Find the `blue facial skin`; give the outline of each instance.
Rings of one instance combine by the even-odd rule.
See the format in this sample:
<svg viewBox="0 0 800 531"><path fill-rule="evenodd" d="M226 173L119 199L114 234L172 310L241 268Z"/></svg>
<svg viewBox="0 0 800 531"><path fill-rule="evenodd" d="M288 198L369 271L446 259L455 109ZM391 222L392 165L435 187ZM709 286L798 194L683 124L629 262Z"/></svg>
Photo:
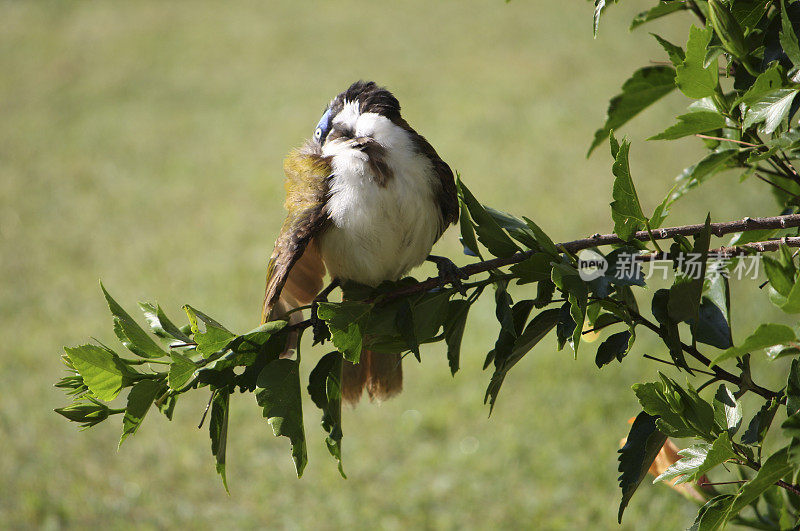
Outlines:
<svg viewBox="0 0 800 531"><path fill-rule="evenodd" d="M330 115L331 111L329 108L323 115L318 123L314 133L314 138L317 143L322 144L327 136L330 130L331 125L330 122Z"/></svg>

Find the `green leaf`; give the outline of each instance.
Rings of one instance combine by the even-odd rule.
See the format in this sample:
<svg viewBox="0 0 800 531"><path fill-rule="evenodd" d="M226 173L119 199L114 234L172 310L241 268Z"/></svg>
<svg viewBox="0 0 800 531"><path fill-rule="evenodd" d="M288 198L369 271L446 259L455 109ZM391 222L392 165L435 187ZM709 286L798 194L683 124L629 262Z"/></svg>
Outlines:
<svg viewBox="0 0 800 531"><path fill-rule="evenodd" d="M194 340L197 344L197 351L207 358L216 352L223 351L236 336L216 321L198 310L188 305L184 305L184 309L189 319ZM198 319L204 323L206 331L202 333L199 328Z"/></svg>
<svg viewBox="0 0 800 531"><path fill-rule="evenodd" d="M642 111L672 91L675 87L675 69L667 66L649 66L638 70L622 85L622 92L611 99L609 103L605 124L595 132L594 139L587 153L587 158L594 149L603 143L609 135L610 131L617 129L637 115Z"/></svg>
<svg viewBox="0 0 800 531"><path fill-rule="evenodd" d="M122 388L129 385L131 378L135 378L138 374L127 366L117 355L110 351L93 345L86 344L78 347L65 347L65 351L71 363L81 376L85 384L96 398L105 401L110 401L117 397Z"/></svg>
<svg viewBox="0 0 800 531"><path fill-rule="evenodd" d="M601 368L615 359L621 362L630 350L633 345L634 337L630 331L625 331L613 334L606 339L598 348L595 361L598 368Z"/></svg>
<svg viewBox="0 0 800 531"><path fill-rule="evenodd" d="M695 341L716 347L720 349L726 349L733 346L730 327L725 315L725 312L714 303L707 297L702 297L699 309L699 316L698 320L689 322L692 326L693 336Z"/></svg>
<svg viewBox="0 0 800 531"><path fill-rule="evenodd" d="M226 456L229 412L230 390L223 388L215 390L211 404L211 410L209 422L209 434L211 441L211 448L213 456L216 458L216 470L222 479L225 490L230 494L227 482L226 473Z"/></svg>
<svg viewBox="0 0 800 531"><path fill-rule="evenodd" d="M747 129L756 124L764 122L763 126L758 129L764 134L771 134L778 128L787 116L791 105L799 89L778 89L761 97L758 101L749 106L744 117L743 128Z"/></svg>
<svg viewBox="0 0 800 531"><path fill-rule="evenodd" d="M114 316L115 332L123 345L136 355L146 358L158 358L167 356L167 352L162 349L136 322L110 295L101 282L101 287L110 310Z"/></svg>
<svg viewBox="0 0 800 531"><path fill-rule="evenodd" d="M687 45L686 57L682 64L677 67L675 80L678 87L686 96L696 99L714 95L718 88L718 67L715 60L706 66L705 61L707 48L714 31L710 28L700 29L692 25Z"/></svg>
<svg viewBox="0 0 800 531"><path fill-rule="evenodd" d="M750 106L759 101L765 96L779 89L783 86L783 79L779 63L774 63L766 70L759 75L747 91L738 99L733 104L738 105Z"/></svg>
<svg viewBox="0 0 800 531"><path fill-rule="evenodd" d="M511 272L518 277L516 281L519 285L545 280L550 278L552 268L551 264L552 258L548 255L544 253L535 253L530 257L523 261L515 264L510 267Z"/></svg>
<svg viewBox="0 0 800 531"><path fill-rule="evenodd" d="M769 7L769 3L759 0L738 0L730 3L731 12L742 28L747 28L754 27L760 20L766 12Z"/></svg>
<svg viewBox="0 0 800 531"><path fill-rule="evenodd" d="M188 384L193 377L198 367L190 358L174 350L170 355L172 360L169 371L168 379L169 387L174 390L180 390Z"/></svg>
<svg viewBox="0 0 800 531"><path fill-rule="evenodd" d="M661 0L657 5L644 12L638 13L633 19L628 30L632 30L647 22L654 20L678 11L687 9L687 6L682 2L677 2L673 0Z"/></svg>
<svg viewBox="0 0 800 531"><path fill-rule="evenodd" d="M694 236L694 243L691 255L683 262L681 275L677 276L669 291L668 311L670 318L677 322L698 320L707 263L707 259L711 232L710 226L711 222L709 214L705 222L705 227L702 233ZM699 257L699 264L690 262L692 257Z"/></svg>
<svg viewBox="0 0 800 531"><path fill-rule="evenodd" d="M139 305L143 313L148 324L155 335L170 340L178 340L188 344L192 340L178 328L166 315L160 306L149 303L141 303L140 301Z"/></svg>
<svg viewBox="0 0 800 531"><path fill-rule="evenodd" d="M720 495L711 499L701 508L693 525L688 531L715 531L721 527L725 523L728 511L734 499L734 495Z"/></svg>
<svg viewBox="0 0 800 531"><path fill-rule="evenodd" d="M539 235L522 219L502 211L497 210L491 207L485 206L486 211L497 223L502 228L506 230L511 237L521 243L530 250L539 250L540 245L537 240Z"/></svg>
<svg viewBox="0 0 800 531"><path fill-rule="evenodd" d="M607 0L595 0L594 14L593 19L593 35L596 39L601 14L607 4ZM615 4L618 0L613 0Z"/></svg>
<svg viewBox="0 0 800 531"><path fill-rule="evenodd" d="M784 0L781 0L781 30L779 35L779 39L782 47L793 64L795 68L800 68L800 46L797 35L789 18Z"/></svg>
<svg viewBox="0 0 800 531"><path fill-rule="evenodd" d="M672 203L691 190L702 184L705 180L726 168L731 159L738 153L738 149L726 149L724 150L712 152L707 155L698 163L685 169L675 180L679 183L677 188L671 195L669 203Z"/></svg>
<svg viewBox="0 0 800 531"><path fill-rule="evenodd" d="M796 313L800 313L800 278L797 279L799 280L795 282L785 300L773 301L774 303L777 302L780 309L787 313L793 314Z"/></svg>
<svg viewBox="0 0 800 531"><path fill-rule="evenodd" d="M669 314L668 310L670 298L670 291L667 289L659 289L653 294L651 305L651 309L654 316L661 326L664 333L663 337L665 343L669 349L670 355L675 365L690 372L690 370L683 354L678 323Z"/></svg>
<svg viewBox="0 0 800 531"><path fill-rule="evenodd" d="M444 322L443 331L445 340L447 347L447 357L452 376L459 370L460 360L460 352L462 340L468 314L471 304L466 300L453 300L448 304L447 311L447 315Z"/></svg>
<svg viewBox="0 0 800 531"><path fill-rule="evenodd" d="M586 284L579 276L576 270L563 264L557 264L552 271L552 280L557 287L566 295L570 308L570 315L575 324L572 334L571 345L576 356L583 328L588 300L588 289Z"/></svg>
<svg viewBox="0 0 800 531"><path fill-rule="evenodd" d="M155 399L162 394L166 389L163 380L153 380L149 379L140 381L133 386L127 398L127 405L123 420L123 432L119 444L120 447L127 437L135 433L141 424Z"/></svg>
<svg viewBox="0 0 800 531"><path fill-rule="evenodd" d="M421 362L421 358L419 348L419 342L416 335L413 310L408 299L400 301L398 310L396 314L396 324L397 328L400 332L405 344L405 348L409 351L413 353L417 360Z"/></svg>
<svg viewBox="0 0 800 531"><path fill-rule="evenodd" d="M521 250L503 230L497 222L476 199L465 185L461 182L460 189L463 200L467 207L471 217L476 224L475 229L479 240L495 257L504 257L511 256Z"/></svg>
<svg viewBox="0 0 800 531"><path fill-rule="evenodd" d="M342 477L346 478L342 465L341 446L342 436L341 413L341 385L342 355L337 352L331 352L322 357L309 376L308 392L316 406L322 410L322 426L328 435L325 442L329 452L337 461L339 471Z"/></svg>
<svg viewBox="0 0 800 531"><path fill-rule="evenodd" d="M751 352L773 346L797 341L797 337L792 329L786 325L763 323L739 346L735 346L726 350L712 361L712 366L717 365L723 361L736 357L740 357Z"/></svg>
<svg viewBox="0 0 800 531"><path fill-rule="evenodd" d="M630 142L625 137L614 156L615 160L611 170L615 176L612 195L614 200L611 205L615 233L625 241L630 241L635 232L646 227L647 219L643 212L631 177L628 157L629 153ZM611 136L613 146L616 142L612 131Z"/></svg>
<svg viewBox="0 0 800 531"><path fill-rule="evenodd" d="M263 408L263 415L272 427L275 435L289 438L292 449L292 455L298 477L301 477L307 461L307 450L303 423L299 373L299 363L295 360L283 358L268 363L258 376L256 394L257 403Z"/></svg>
<svg viewBox="0 0 800 531"><path fill-rule="evenodd" d="M457 174L456 183L458 194L460 216L459 219L462 243L472 254L480 258L481 256L475 235L475 227L469 214L469 211L464 201L462 189L463 185L459 174Z"/></svg>
<svg viewBox="0 0 800 531"><path fill-rule="evenodd" d="M559 309L549 309L543 311L531 320L522 332L514 341L509 354L503 358L495 357L495 369L485 395L484 403L489 402L490 406L490 415L495 403L500 389L509 370L518 362L539 342L556 326L559 318Z"/></svg>
<svg viewBox="0 0 800 531"><path fill-rule="evenodd" d="M642 411L635 419L625 444L619 451L619 484L622 490L622 497L618 514L618 522L621 523L623 513L633 495L646 475L648 470L668 438L656 428L656 417Z"/></svg>
<svg viewBox="0 0 800 531"><path fill-rule="evenodd" d="M658 35L653 33L651 34L667 53L670 60L676 67L681 64L685 59L685 51L679 46L675 45ZM674 5L678 3L675 2L669 2Z"/></svg>
<svg viewBox="0 0 800 531"><path fill-rule="evenodd" d="M800 360L794 359L791 364L785 393L787 397L787 412L788 416L792 416L800 410Z"/></svg>
<svg viewBox="0 0 800 531"><path fill-rule="evenodd" d="M776 481L781 479L793 469L788 461L787 452L787 448L783 448L768 458L758 471L755 477L743 485L736 495L726 516L726 520L728 520L737 514L743 509L759 498L766 490L774 485Z"/></svg>
<svg viewBox="0 0 800 531"><path fill-rule="evenodd" d="M716 422L722 427L726 429L728 434L732 436L737 432L742 422L742 414L741 407L734 395L724 384L721 384L716 392L713 404Z"/></svg>
<svg viewBox="0 0 800 531"><path fill-rule="evenodd" d="M648 140L672 140L695 134L702 133L722 128L725 124L725 118L720 113L709 111L699 111L677 116L679 123L668 128L657 135L648 138Z"/></svg>
<svg viewBox="0 0 800 531"><path fill-rule="evenodd" d="M353 363L359 362L363 344L363 332L373 305L354 301L345 301L341 303L334 303L320 302L318 306L318 316L325 321L331 333L331 340L338 351L342 353L345 358Z"/></svg>
<svg viewBox="0 0 800 531"><path fill-rule="evenodd" d="M708 0L709 21L713 27L715 32L726 50L739 60L744 61L748 53L743 30L736 19L731 13L725 5L718 0Z"/></svg>
<svg viewBox="0 0 800 531"><path fill-rule="evenodd" d="M746 431L742 435L742 443L748 445L759 445L762 443L778 409L779 402L774 399L763 405L757 414L751 420Z"/></svg>
<svg viewBox="0 0 800 531"><path fill-rule="evenodd" d="M696 480L712 469L730 459L738 457L733 449L728 433L724 432L711 444L698 444L677 452L683 458L672 465L655 479L652 483L679 478L674 484L678 484Z"/></svg>
<svg viewBox="0 0 800 531"><path fill-rule="evenodd" d="M784 267L779 261L767 256L763 256L762 259L766 275L773 289L785 297L788 297L794 285L794 271Z"/></svg>

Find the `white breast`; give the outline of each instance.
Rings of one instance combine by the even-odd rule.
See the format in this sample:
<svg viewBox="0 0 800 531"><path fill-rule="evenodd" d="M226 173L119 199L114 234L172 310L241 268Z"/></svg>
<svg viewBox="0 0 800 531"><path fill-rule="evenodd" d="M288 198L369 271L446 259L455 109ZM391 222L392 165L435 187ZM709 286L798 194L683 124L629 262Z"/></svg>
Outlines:
<svg viewBox="0 0 800 531"><path fill-rule="evenodd" d="M370 113L357 117L355 132L357 136L369 136L381 143L387 151L386 160L394 175L383 185L378 184L370 168L366 153L350 148L347 142L334 141L323 148L323 153L332 157L333 176L330 183L330 196L327 205L331 225L319 238L320 252L331 276L374 286L385 280L396 280L410 269L422 263L428 255L438 235L441 214L436 201L434 190L436 176L427 157L416 152L407 131L399 127L383 116Z"/></svg>

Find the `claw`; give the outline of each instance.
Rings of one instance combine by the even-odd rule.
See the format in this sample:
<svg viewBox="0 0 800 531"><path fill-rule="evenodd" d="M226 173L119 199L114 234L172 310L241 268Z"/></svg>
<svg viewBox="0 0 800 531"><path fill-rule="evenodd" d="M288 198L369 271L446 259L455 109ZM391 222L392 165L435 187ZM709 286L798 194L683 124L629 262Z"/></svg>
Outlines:
<svg viewBox="0 0 800 531"><path fill-rule="evenodd" d="M462 280L466 280L470 277L462 272L460 270L451 260L445 257L431 255L426 258L426 260L436 264L439 277L447 284L451 284L454 288L458 290L461 295L466 296L467 294L466 288L463 285Z"/></svg>

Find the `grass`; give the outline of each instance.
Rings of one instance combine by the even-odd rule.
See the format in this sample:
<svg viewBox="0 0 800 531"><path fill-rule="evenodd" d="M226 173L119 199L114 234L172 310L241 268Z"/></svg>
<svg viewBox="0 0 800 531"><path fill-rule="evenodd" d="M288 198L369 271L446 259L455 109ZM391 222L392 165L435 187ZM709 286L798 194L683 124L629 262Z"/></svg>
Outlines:
<svg viewBox="0 0 800 531"><path fill-rule="evenodd" d="M381 406L366 403L345 413L345 467L350 479L343 481L325 450L316 412L305 404L311 463L303 480L294 479L285 439L275 439L250 397L233 399L228 474L233 496L227 497L215 473L206 434L195 429L205 403L204 397L181 400L173 424L154 414L118 453L116 421L81 433L51 411L66 401L51 385L61 375L60 348L95 337L113 341L97 278L131 311L136 301L156 298L176 318L184 302L223 318L235 330L247 330L258 320L266 260L282 218L282 156L311 133L326 102L356 78L372 78L390 87L403 103L406 119L422 132L485 203L533 218L558 241L610 230L610 159L604 146L588 161L584 156L595 128L602 123L607 100L635 68L663 54L645 32L627 33L627 20L648 4L609 7L597 40L591 38L591 5L583 2L409 1L398 5L346 0L338 2L138 3L0 2L0 223L0 335L6 344L0 354L0 521L11 527L126 527L447 528L617 529L616 450L638 408L629 385L654 375L654 365L640 358L656 346L645 341L624 363L597 371L588 348L576 358L547 341L532 352L508 377L491 420L482 399L489 375L481 370L484 355L493 344L496 325L488 299L470 318L460 374L451 379L441 346L424 349L422 365L407 361L405 393ZM655 207L679 171L701 154L694 141L647 143L642 140L664 128L686 103L674 94L629 127L634 175L646 210ZM717 220L774 213L770 198L756 182L735 185L735 176L723 176L731 185L696 192L674 208L669 224L700 222L710 209ZM644 485L629 507L622 529L669 529L688 526L697 508L665 487ZM759 298L737 313L738 338L750 333L753 316L773 311ZM437 250L466 264L453 229ZM652 26L675 41L685 38L686 20ZM752 302L753 287L734 287L735 296Z"/></svg>

